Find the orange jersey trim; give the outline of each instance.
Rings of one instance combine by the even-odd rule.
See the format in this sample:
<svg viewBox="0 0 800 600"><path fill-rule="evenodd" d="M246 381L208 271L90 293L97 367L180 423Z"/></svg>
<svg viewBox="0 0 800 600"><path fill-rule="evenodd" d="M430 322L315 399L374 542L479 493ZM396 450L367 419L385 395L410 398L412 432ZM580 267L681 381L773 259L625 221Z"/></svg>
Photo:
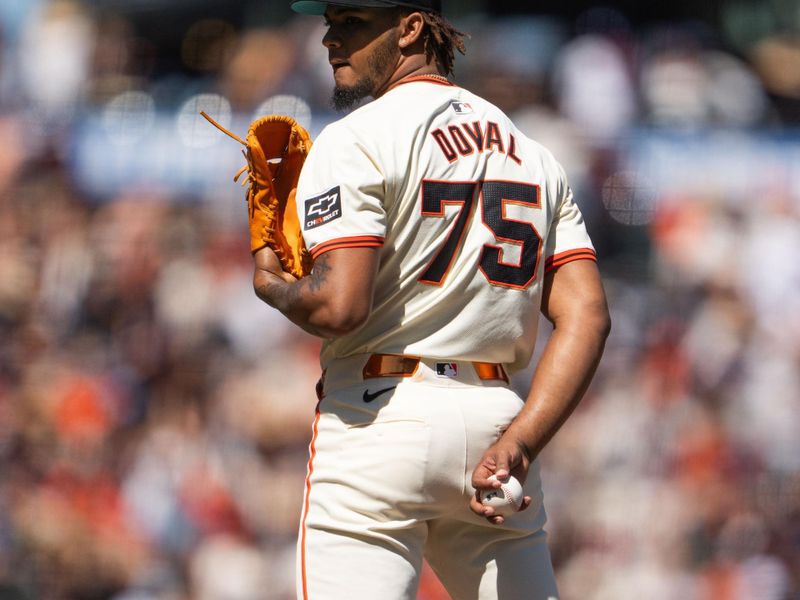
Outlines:
<svg viewBox="0 0 800 600"><path fill-rule="evenodd" d="M311 484L311 478L313 471L313 463L316 453L315 445L318 434L318 427L321 414L318 402L315 414L315 419L313 424L312 437L309 448L309 458L305 485L306 489L302 518L301 549L301 568L302 590L304 600L308 600L307 568L306 547L306 521L309 511Z"/></svg>
<svg viewBox="0 0 800 600"><path fill-rule="evenodd" d="M591 260L597 262L596 252L590 248L581 248L566 251L552 256L547 259L545 263L545 273L548 273L555 269L568 263L578 260Z"/></svg>
<svg viewBox="0 0 800 600"><path fill-rule="evenodd" d="M321 243L314 247L310 252L313 259L326 252L342 248L382 247L384 243L384 238L379 236L354 236L352 237L338 238Z"/></svg>

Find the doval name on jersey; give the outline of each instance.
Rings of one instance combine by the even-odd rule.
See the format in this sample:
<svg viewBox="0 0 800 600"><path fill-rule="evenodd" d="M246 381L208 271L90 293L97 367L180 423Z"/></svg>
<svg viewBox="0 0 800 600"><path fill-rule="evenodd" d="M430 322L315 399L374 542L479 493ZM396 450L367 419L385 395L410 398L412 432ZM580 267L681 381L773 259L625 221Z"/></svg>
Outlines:
<svg viewBox="0 0 800 600"><path fill-rule="evenodd" d="M505 154L518 164L522 164L522 160L516 154L517 148L516 139L512 133L503 133L498 123L490 121L473 121L448 125L446 128L437 128L430 133L438 145L445 158L451 163L463 156L468 156L474 153L495 152ZM459 103L459 115L463 113L469 105L464 103Z"/></svg>

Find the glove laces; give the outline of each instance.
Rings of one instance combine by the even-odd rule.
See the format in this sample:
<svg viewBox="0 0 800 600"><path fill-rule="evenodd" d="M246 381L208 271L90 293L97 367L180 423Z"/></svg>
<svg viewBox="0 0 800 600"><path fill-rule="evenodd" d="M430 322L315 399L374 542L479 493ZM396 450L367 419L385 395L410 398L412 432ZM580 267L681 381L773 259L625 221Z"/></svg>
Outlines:
<svg viewBox="0 0 800 600"><path fill-rule="evenodd" d="M242 138L221 125L211 117L204 111L201 111L200 114L210 123L219 130L247 148L247 143ZM242 181L242 186L246 185L250 182L254 182L253 170L251 161L246 152L242 149L242 153L248 163L238 171L234 176L233 181L238 182L240 176L247 170L247 178Z"/></svg>
<svg viewBox="0 0 800 600"><path fill-rule="evenodd" d="M238 171L233 178L234 182L238 182L240 176L247 170L247 178L243 180L241 185L244 186L249 183L256 183L252 162L247 152L243 150L242 153L248 163ZM204 110L199 113L210 123L219 130L244 146L249 149L247 142L237 135L221 125L206 113ZM283 160L279 158L268 159L267 157L266 161L268 165L277 165L277 168L270 168L272 183L278 178Z"/></svg>

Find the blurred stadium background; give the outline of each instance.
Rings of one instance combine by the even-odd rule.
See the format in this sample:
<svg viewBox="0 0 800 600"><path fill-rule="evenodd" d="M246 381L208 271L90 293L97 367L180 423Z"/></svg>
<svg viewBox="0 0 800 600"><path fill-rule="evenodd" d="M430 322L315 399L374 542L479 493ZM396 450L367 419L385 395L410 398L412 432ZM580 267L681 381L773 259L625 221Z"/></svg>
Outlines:
<svg viewBox="0 0 800 600"><path fill-rule="evenodd" d="M255 300L241 189L230 181L242 162L238 146L197 117L202 108L240 134L259 112L290 112L316 133L335 117L327 105L330 83L319 19L293 16L282 0L1 0L0 16L0 600L281 600L293 598L294 543L314 403L318 343ZM472 36L455 79L504 108L529 135L549 146L566 167L594 238L612 307L613 333L595 382L583 404L543 455L551 544L564 600L787 600L800 598L800 18L799 0L748 0L670 3L449 0L450 17ZM427 570L419 599L447 598ZM524 394L529 372L514 381Z"/></svg>

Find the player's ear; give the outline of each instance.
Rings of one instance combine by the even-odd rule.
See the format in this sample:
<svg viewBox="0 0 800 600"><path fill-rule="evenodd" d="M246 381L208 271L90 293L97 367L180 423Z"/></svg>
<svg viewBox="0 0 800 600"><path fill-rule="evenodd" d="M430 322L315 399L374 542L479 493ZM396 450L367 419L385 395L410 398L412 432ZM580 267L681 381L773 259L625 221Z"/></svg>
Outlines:
<svg viewBox="0 0 800 600"><path fill-rule="evenodd" d="M398 42L398 44L401 50L406 50L421 40L425 25L424 18L420 12L413 12L402 16L399 25L400 36Z"/></svg>

